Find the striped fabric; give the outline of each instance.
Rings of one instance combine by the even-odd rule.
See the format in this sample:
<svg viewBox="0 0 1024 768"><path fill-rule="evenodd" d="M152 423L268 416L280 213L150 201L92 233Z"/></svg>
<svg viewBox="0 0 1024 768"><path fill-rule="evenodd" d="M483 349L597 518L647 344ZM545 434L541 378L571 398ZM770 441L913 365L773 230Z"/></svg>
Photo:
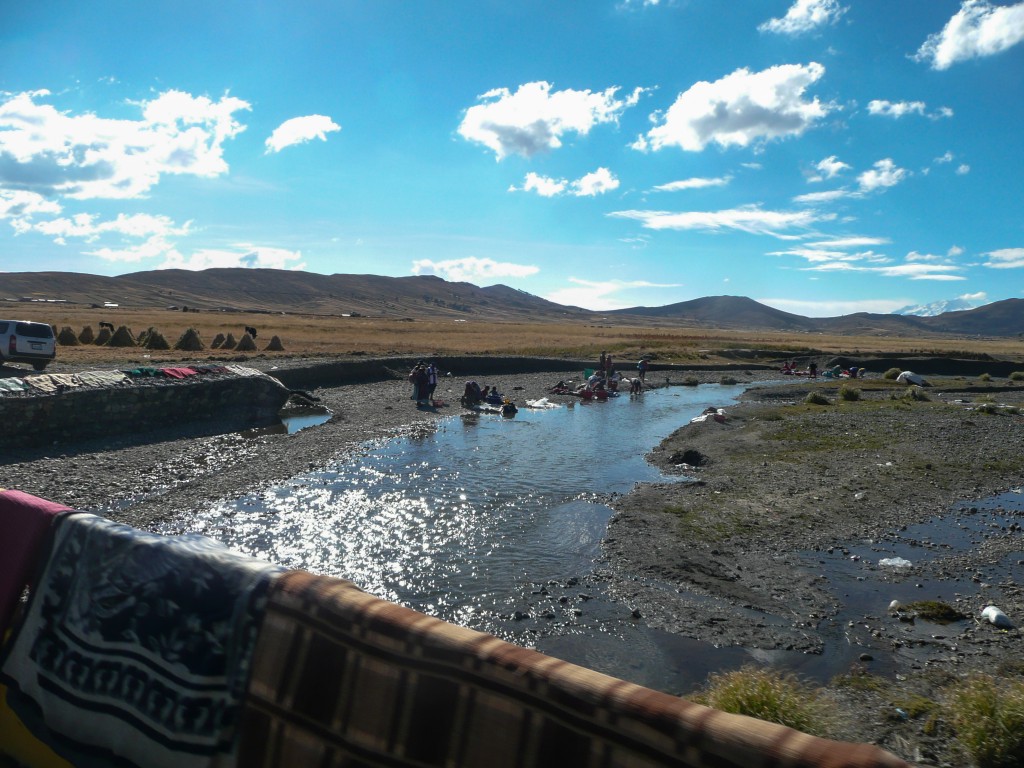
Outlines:
<svg viewBox="0 0 1024 768"><path fill-rule="evenodd" d="M274 583L254 659L251 679L242 715L239 766L479 766L486 768L541 766L637 766L678 765L702 768L816 766L825 768L907 766L903 761L875 746L828 741L766 722L717 711L570 664L469 629L457 627L366 594L350 582L292 570Z"/></svg>

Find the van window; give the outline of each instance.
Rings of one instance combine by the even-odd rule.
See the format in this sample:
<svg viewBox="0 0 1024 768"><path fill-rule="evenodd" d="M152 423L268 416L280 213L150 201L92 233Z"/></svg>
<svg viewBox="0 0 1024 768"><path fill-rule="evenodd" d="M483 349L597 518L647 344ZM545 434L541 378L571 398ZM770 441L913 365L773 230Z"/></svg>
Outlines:
<svg viewBox="0 0 1024 768"><path fill-rule="evenodd" d="M53 329L47 324L42 323L20 322L16 324L16 334L30 338L44 338L48 339L53 337Z"/></svg>
<svg viewBox="0 0 1024 768"><path fill-rule="evenodd" d="M9 323L7 322L0 321L0 334L6 334L8 330Z"/></svg>

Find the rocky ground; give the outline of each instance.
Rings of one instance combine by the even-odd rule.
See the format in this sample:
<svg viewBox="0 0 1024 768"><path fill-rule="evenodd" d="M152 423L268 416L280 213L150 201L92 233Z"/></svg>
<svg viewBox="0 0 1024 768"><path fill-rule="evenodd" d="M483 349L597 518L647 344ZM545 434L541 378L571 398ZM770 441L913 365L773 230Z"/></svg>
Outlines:
<svg viewBox="0 0 1024 768"><path fill-rule="evenodd" d="M871 562L870 547L897 540L916 524L947 513L950 527L969 517L977 500L1024 483L1024 417L996 405L1024 405L1024 388L1006 380L986 382L952 377L935 381L925 401L904 397L905 388L877 378L858 382L860 400L840 400L837 383L797 381L791 385L750 390L743 406L728 411L726 420L687 425L651 452L650 459L666 470L693 476L696 482L644 486L612 501L616 514L609 528L601 572L615 591L636 606L647 623L711 642L772 651L827 652L830 637L844 637L856 662L826 690L837 706L835 737L876 742L906 758L925 764L963 764L937 705L945 685L973 669L1022 678L1020 631L1002 631L976 620L980 608L994 601L1017 623L1024 623L1024 594L1016 585L1022 572L1024 539L1012 509L1001 516L1011 521L965 551L945 548L940 526L932 540L916 542L929 555L890 575ZM294 434L217 434L213 424L149 436L6 454L0 460L0 486L19 489L145 528L325 465L364 449L365 442L430 429L437 419L458 413L462 380L443 379L437 394L448 404L418 409L408 398L409 384L400 378L375 383L318 389L312 392L333 415L326 424ZM853 617L845 612L837 574L843 568L865 568L863 579L892 582L894 593L913 584L946 584L942 598L970 618L931 631L887 611L887 600ZM481 378L519 401L543 396L565 373L537 373ZM803 405L810 389L822 389L830 405ZM720 370L685 375L704 381L720 381ZM766 379L773 373L735 374L739 381Z"/></svg>

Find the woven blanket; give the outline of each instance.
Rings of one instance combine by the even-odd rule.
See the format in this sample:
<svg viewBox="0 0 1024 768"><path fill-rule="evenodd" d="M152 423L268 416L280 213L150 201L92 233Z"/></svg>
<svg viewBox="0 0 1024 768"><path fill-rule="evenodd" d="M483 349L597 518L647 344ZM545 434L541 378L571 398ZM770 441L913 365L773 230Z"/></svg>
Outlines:
<svg viewBox="0 0 1024 768"><path fill-rule="evenodd" d="M0 491L0 638L5 634L16 606L37 562L37 556L54 517L71 508L18 491Z"/></svg>
<svg viewBox="0 0 1024 768"><path fill-rule="evenodd" d="M681 765L701 768L815 766L837 768L909 766L876 746L829 741L755 719L727 714L611 677L374 598L347 581L292 570L274 582L253 662L252 675L242 715L239 763L246 766L478 766L488 768Z"/></svg>
<svg viewBox="0 0 1024 768"><path fill-rule="evenodd" d="M79 379L83 385L94 386L108 386L122 383L128 379L127 375L120 371L85 371L78 374Z"/></svg>
<svg viewBox="0 0 1024 768"><path fill-rule="evenodd" d="M8 706L38 739L76 766L129 765L175 768L233 764L237 717L269 582L281 569L231 552L225 546L201 536L165 537L147 533L93 515L75 512L56 518L52 541L42 573L32 592L23 622L16 628L0 659L0 681L8 686Z"/></svg>

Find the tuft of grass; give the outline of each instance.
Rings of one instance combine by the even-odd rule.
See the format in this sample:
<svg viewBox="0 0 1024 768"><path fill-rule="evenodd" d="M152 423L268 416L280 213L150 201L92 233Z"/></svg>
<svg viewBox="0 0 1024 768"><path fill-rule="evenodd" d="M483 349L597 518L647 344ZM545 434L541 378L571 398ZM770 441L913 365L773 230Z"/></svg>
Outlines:
<svg viewBox="0 0 1024 768"><path fill-rule="evenodd" d="M985 372L978 376L978 379L983 382L989 382L993 379L990 374Z"/></svg>
<svg viewBox="0 0 1024 768"><path fill-rule="evenodd" d="M900 394L894 393L890 396L892 400L901 400L905 402L930 402L931 399L923 389L917 386L910 386Z"/></svg>
<svg viewBox="0 0 1024 768"><path fill-rule="evenodd" d="M993 415L997 414L999 410L997 406L993 403L985 402L986 403L981 403L975 407L974 411L981 414Z"/></svg>
<svg viewBox="0 0 1024 768"><path fill-rule="evenodd" d="M944 624L962 620L968 617L952 606L942 601L928 600L914 601L905 606L908 611L916 612L919 617L927 621Z"/></svg>
<svg viewBox="0 0 1024 768"><path fill-rule="evenodd" d="M840 400L851 402L860 400L862 393L860 389L843 384L838 391L838 396Z"/></svg>
<svg viewBox="0 0 1024 768"><path fill-rule="evenodd" d="M1013 381L1020 381L1024 380L1024 371L1015 371L1010 374L1009 379Z"/></svg>
<svg viewBox="0 0 1024 768"><path fill-rule="evenodd" d="M957 740L980 768L1021 768L1024 764L1024 681L1000 679L987 674L977 673L954 685L947 692L945 710L955 731Z"/></svg>
<svg viewBox="0 0 1024 768"><path fill-rule="evenodd" d="M897 379L902 372L901 368L893 367L884 372L883 378L889 380L893 380Z"/></svg>
<svg viewBox="0 0 1024 768"><path fill-rule="evenodd" d="M804 402L805 404L814 405L821 405L826 406L832 404L825 395L816 391L812 391L805 397Z"/></svg>
<svg viewBox="0 0 1024 768"><path fill-rule="evenodd" d="M830 709L819 697L819 691L800 681L794 675L747 666L739 670L709 676L704 690L694 700L721 711L749 716L790 727L814 735L824 735L830 727Z"/></svg>

